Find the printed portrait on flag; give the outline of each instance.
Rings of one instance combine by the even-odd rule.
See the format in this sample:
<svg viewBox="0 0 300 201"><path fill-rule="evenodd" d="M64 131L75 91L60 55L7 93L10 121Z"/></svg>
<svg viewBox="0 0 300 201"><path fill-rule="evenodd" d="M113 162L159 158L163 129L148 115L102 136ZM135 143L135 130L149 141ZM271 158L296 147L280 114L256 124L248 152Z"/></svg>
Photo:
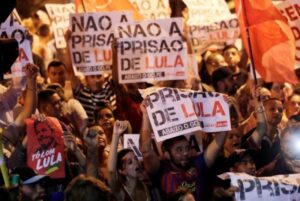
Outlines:
<svg viewBox="0 0 300 201"><path fill-rule="evenodd" d="M27 156L27 165L32 168L40 174L48 175L52 178L62 178L65 176L64 167L64 143L62 137L62 129L60 124L58 120L54 118L47 117L46 119L42 121L35 119L31 118L26 120L28 141Z"/></svg>

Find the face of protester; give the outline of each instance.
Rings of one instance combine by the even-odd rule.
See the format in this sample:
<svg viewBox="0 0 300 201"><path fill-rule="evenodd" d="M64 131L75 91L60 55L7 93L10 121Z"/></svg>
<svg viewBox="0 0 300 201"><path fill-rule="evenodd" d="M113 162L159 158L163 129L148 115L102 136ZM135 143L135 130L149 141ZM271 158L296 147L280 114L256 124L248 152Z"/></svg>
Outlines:
<svg viewBox="0 0 300 201"><path fill-rule="evenodd" d="M107 139L104 131L102 127L100 126L93 126L90 128L90 132L94 132L97 133L98 145L99 148L104 148L107 144Z"/></svg>
<svg viewBox="0 0 300 201"><path fill-rule="evenodd" d="M171 146L169 151L167 151L167 156L173 166L174 167L181 170L183 169L187 169L190 167L191 157L191 151L190 146L187 140L179 140L181 141L177 141Z"/></svg>
<svg viewBox="0 0 300 201"><path fill-rule="evenodd" d="M53 130L50 127L47 122L41 122L36 125L35 130L39 144L44 148L49 148L51 144L55 141L54 136Z"/></svg>
<svg viewBox="0 0 300 201"><path fill-rule="evenodd" d="M294 115L299 114L300 110L300 95L294 94L286 103L286 113L288 117L288 118Z"/></svg>
<svg viewBox="0 0 300 201"><path fill-rule="evenodd" d="M102 88L102 86L104 82L104 77L101 75L88 75L90 76L86 76L86 83L88 88L93 92L97 92L101 90Z"/></svg>
<svg viewBox="0 0 300 201"><path fill-rule="evenodd" d="M265 102L264 103L265 111L267 122L270 126L272 126L277 127L281 121L282 120L283 110L283 106L281 101L277 100L270 100Z"/></svg>
<svg viewBox="0 0 300 201"><path fill-rule="evenodd" d="M218 67L223 66L227 66L227 64L224 57L221 54L215 53L214 54L210 56L213 58L210 58L207 64L207 71L210 76L212 75L213 71L217 69Z"/></svg>
<svg viewBox="0 0 300 201"><path fill-rule="evenodd" d="M246 173L254 176L256 173L256 167L254 162L251 156L249 155L247 156L246 156L239 161L234 164L232 168L230 168L231 173L232 172L239 173Z"/></svg>
<svg viewBox="0 0 300 201"><path fill-rule="evenodd" d="M63 65L59 65L61 66L54 66L56 67L50 66L49 65L48 72L48 76L51 84L52 83L57 83L61 85L62 86L64 86L65 85L66 77L65 69Z"/></svg>
<svg viewBox="0 0 300 201"><path fill-rule="evenodd" d="M48 112L52 115L47 115L50 116L56 117L58 118L62 116L63 114L63 101L61 97L56 93L54 93L50 98L50 104L51 102L50 107Z"/></svg>
<svg viewBox="0 0 300 201"><path fill-rule="evenodd" d="M98 121L99 125L105 130L109 130L113 129L114 124L115 120L114 116L111 110L107 108L105 108L101 109L98 113L98 118L99 116Z"/></svg>
<svg viewBox="0 0 300 201"><path fill-rule="evenodd" d="M230 155L236 150L241 148L241 135L236 128L234 128L228 133L224 143L224 152L225 156L229 156Z"/></svg>
<svg viewBox="0 0 300 201"><path fill-rule="evenodd" d="M283 101L284 99L285 101L285 94L284 90L285 86L283 83L280 83L274 82L270 91L271 91L272 97L276 98Z"/></svg>
<svg viewBox="0 0 300 201"><path fill-rule="evenodd" d="M225 60L229 66L234 66L238 65L238 64L240 61L240 54L238 50L234 48L230 48L226 50L223 55L224 55Z"/></svg>
<svg viewBox="0 0 300 201"><path fill-rule="evenodd" d="M234 80L232 76L228 76L228 77L218 82L218 92L227 94L229 95L233 95L235 93L234 90Z"/></svg>
<svg viewBox="0 0 300 201"><path fill-rule="evenodd" d="M45 187L44 180L31 184L27 185L23 185L21 188L21 195L22 199L20 200L29 201L44 201L45 199Z"/></svg>
<svg viewBox="0 0 300 201"><path fill-rule="evenodd" d="M122 170L119 170L120 173L125 176L131 178L138 178L142 172L143 171L141 166L137 158L133 152L131 151L130 150L122 159Z"/></svg>

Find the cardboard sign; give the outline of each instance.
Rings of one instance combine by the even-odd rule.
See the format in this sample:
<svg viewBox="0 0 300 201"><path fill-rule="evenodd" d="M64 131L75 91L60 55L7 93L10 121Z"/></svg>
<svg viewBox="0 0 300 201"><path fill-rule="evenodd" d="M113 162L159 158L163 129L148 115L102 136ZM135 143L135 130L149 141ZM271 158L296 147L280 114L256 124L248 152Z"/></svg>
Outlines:
<svg viewBox="0 0 300 201"><path fill-rule="evenodd" d="M181 80L186 79L187 75L188 60L186 43L182 39L182 18L173 18L175 19L159 20L153 20L143 21L139 23L126 24L117 26L116 31L116 35L118 38L118 59L119 81L121 83L151 82L163 80Z"/></svg>
<svg viewBox="0 0 300 201"><path fill-rule="evenodd" d="M52 178L65 178L65 168L64 145L62 134L63 134L61 126L59 122L56 118L47 117L45 121L39 121L35 119L27 119L26 121L28 142L27 153L27 165L35 170L39 174L48 175Z"/></svg>
<svg viewBox="0 0 300 201"><path fill-rule="evenodd" d="M227 19L230 15L230 12L226 2L223 0L183 0L183 2L187 5L189 14L188 25L207 25L211 24L216 21L219 21Z"/></svg>
<svg viewBox="0 0 300 201"><path fill-rule="evenodd" d="M69 14L75 12L75 7L73 3L68 3L70 4L45 4L46 9L52 21L51 25L54 32L55 42L56 48L65 48L66 46L66 42L64 37L64 33L65 33L69 26Z"/></svg>
<svg viewBox="0 0 300 201"><path fill-rule="evenodd" d="M294 201L299 200L300 194L300 174L280 175L269 177L256 177L252 176L242 173L226 173L231 180L231 185L239 188L239 191L235 193L235 197L236 201L266 201L264 200L281 201L283 200L288 201Z"/></svg>
<svg viewBox="0 0 300 201"><path fill-rule="evenodd" d="M165 19L170 17L169 7L169 3L168 0L130 0L130 1L133 5L145 19Z"/></svg>
<svg viewBox="0 0 300 201"><path fill-rule="evenodd" d="M128 148L132 149L137 157L141 160L143 159L141 151L139 149L140 146L139 143L140 134L124 134L124 138L123 145L124 148ZM189 141L190 146L193 154L198 154L202 152L203 150L202 143L202 139L201 135L191 134L186 135L186 136ZM158 142L153 138L152 142L152 146L155 151L156 151L157 155L163 156L162 152L161 147L162 142Z"/></svg>
<svg viewBox="0 0 300 201"><path fill-rule="evenodd" d="M70 14L70 26L72 33L70 44L73 65L76 67L75 72L79 72L85 75L95 75L107 73L111 71L112 59L112 55L111 44L114 38L114 34L113 31L115 26L120 23L127 23L132 21L132 13L127 11L122 12L120 11L116 11L112 12L86 13Z"/></svg>
<svg viewBox="0 0 300 201"><path fill-rule="evenodd" d="M189 28L188 37L190 40L193 48L193 52L196 54L201 54L206 51L206 49L209 45L214 44L234 44L236 40L240 35L240 30L237 17L234 13L233 15L232 13L231 18L219 21L217 21L211 24L207 25L190 25Z"/></svg>
<svg viewBox="0 0 300 201"><path fill-rule="evenodd" d="M218 132L231 130L229 107L222 94L214 92L203 92L188 90L184 90L173 88L159 88L151 92L144 91L141 95L145 98L148 115L157 141L161 141L178 136L198 131L211 132Z"/></svg>
<svg viewBox="0 0 300 201"><path fill-rule="evenodd" d="M132 149L135 154L138 158L138 159L142 159L142 154L140 150L139 149L139 139L140 135L138 134L124 134L123 142L123 146L124 148L128 148Z"/></svg>
<svg viewBox="0 0 300 201"><path fill-rule="evenodd" d="M286 0L278 4L275 4L276 6L287 20L290 27L291 27L293 34L295 38L296 48L296 55L295 60L296 58L296 64L295 69L300 68L300 4L299 0Z"/></svg>
<svg viewBox="0 0 300 201"><path fill-rule="evenodd" d="M24 67L25 67L27 63L33 63L32 54L31 49L30 42L27 38L27 32L24 27L21 26L17 12L14 10L11 15L9 15L5 22L2 23L0 29L0 37L3 38L15 38L17 41L19 45L19 55L15 62L11 67L10 73L4 74L4 78L7 79L14 77L21 77L25 75L24 71Z"/></svg>

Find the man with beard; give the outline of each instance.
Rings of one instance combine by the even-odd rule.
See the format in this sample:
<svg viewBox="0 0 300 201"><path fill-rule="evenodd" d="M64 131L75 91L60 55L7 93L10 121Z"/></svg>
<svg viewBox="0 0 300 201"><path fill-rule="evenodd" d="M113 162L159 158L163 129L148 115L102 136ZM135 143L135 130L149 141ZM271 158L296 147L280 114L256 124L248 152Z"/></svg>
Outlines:
<svg viewBox="0 0 300 201"><path fill-rule="evenodd" d="M143 113L143 119L140 140L140 149L143 155L144 163L144 167L147 173L154 177L150 177L156 179L157 185L161 191L163 198L165 198L173 192L182 188L187 188L192 192L196 200L204 200L205 185L208 167L212 166L218 154L221 150L226 136L225 132L216 134L214 139L203 153L194 157L192 156L191 147L185 136L180 136L164 141L162 145L162 150L166 160L159 160L159 158L151 146L151 127L147 112L143 102L141 109Z"/></svg>
<svg viewBox="0 0 300 201"><path fill-rule="evenodd" d="M234 74L232 70L228 67L220 67L222 68L218 68L212 72L212 84L216 92L225 93L223 94L232 95L236 94L237 86L234 82Z"/></svg>
<svg viewBox="0 0 300 201"><path fill-rule="evenodd" d="M39 142L40 146L37 151L42 151L47 150L56 146L55 135L55 131L51 126L47 120L43 120L45 121L35 121L34 124L34 130L36 134L38 142Z"/></svg>

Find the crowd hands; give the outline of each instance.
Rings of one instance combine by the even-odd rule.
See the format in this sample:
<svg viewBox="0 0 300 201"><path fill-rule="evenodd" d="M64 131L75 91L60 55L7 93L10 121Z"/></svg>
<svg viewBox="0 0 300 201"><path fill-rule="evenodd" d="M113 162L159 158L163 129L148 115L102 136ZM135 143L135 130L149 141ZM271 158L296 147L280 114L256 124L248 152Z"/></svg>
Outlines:
<svg viewBox="0 0 300 201"><path fill-rule="evenodd" d="M41 200L64 200L68 201L99 200L133 201L188 200L233 200L238 187L232 186L225 180L220 180L217 176L225 172L245 173L254 176L267 176L300 173L300 152L296 145L300 132L300 90L299 86L285 83L267 83L259 79L255 86L252 79L248 76L249 66L244 64L242 53L234 46L230 45L221 50L207 50L198 64L198 75L190 75L188 80L181 81L166 81L153 84L146 83L118 84L116 68L116 52L113 44L113 73L105 75L92 75L81 78L75 76L68 50L62 53L54 52L51 57L42 50L44 41L48 43L51 37L40 36L39 45L34 46L36 57L43 58L39 65L29 64L25 67L25 76L21 81L14 78L9 86L1 85L1 109L0 124L2 129L3 157L11 178L15 175L19 175L20 181L5 188L1 188L1 198L7 195L4 200L36 201ZM153 132L147 111L145 102L137 90L153 86L181 88L222 93L230 108L232 130L213 134L200 132L193 133L202 138L202 152L196 152L186 136L180 136L163 141L161 145L154 143ZM48 117L55 118L58 122L64 149L65 177L54 179L44 175L39 175L27 165L27 149L34 145L28 143L26 120L31 119L36 122L48 122ZM139 134L139 150L142 156L137 158L135 149L123 148L123 134ZM48 139L56 131L50 128L44 128L45 134L36 130L39 145L46 150L57 142ZM72 36L69 31L66 35L67 40ZM45 23L38 26L43 31ZM22 84L25 79L26 87Z"/></svg>

